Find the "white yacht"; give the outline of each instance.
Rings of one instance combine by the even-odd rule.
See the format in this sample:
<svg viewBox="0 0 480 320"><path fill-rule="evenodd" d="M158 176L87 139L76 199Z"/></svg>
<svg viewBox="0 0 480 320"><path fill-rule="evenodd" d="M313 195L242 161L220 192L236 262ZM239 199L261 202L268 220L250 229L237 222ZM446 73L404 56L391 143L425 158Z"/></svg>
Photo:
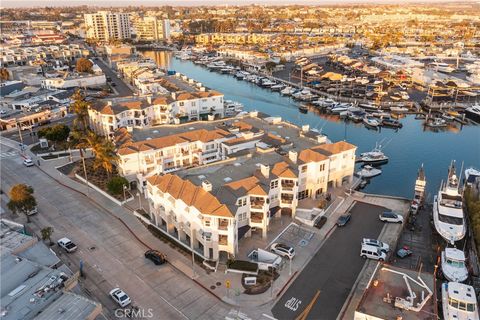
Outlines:
<svg viewBox="0 0 480 320"><path fill-rule="evenodd" d="M293 94L296 90L296 89L289 86L286 87L280 91L281 96L282 95L289 96Z"/></svg>
<svg viewBox="0 0 480 320"><path fill-rule="evenodd" d="M238 113L243 111L243 105L240 103L235 101L229 100L225 100L224 102L225 116L233 116L237 114Z"/></svg>
<svg viewBox="0 0 480 320"><path fill-rule="evenodd" d="M361 153L359 159L358 157L357 161L367 163L365 164L378 165L383 164L388 162L389 158L381 151L381 146L377 146L371 151L363 153Z"/></svg>
<svg viewBox="0 0 480 320"><path fill-rule="evenodd" d="M442 283L442 297L443 319L448 320L479 320L478 305L474 288L471 286L455 282Z"/></svg>
<svg viewBox="0 0 480 320"><path fill-rule="evenodd" d="M456 70L455 69L449 65L445 63L438 62L434 62L429 65L434 69L439 72L446 73L451 73Z"/></svg>
<svg viewBox="0 0 480 320"><path fill-rule="evenodd" d="M394 113L405 113L409 111L410 110L406 107L390 107L390 110Z"/></svg>
<svg viewBox="0 0 480 320"><path fill-rule="evenodd" d="M441 255L441 264L442 272L445 277L448 281L459 282L465 281L468 277L468 271L465 263L466 261L465 253L459 249L453 248L445 248Z"/></svg>
<svg viewBox="0 0 480 320"><path fill-rule="evenodd" d="M363 120L363 122L367 127L378 128L381 124L379 120L374 118L375 117L366 116Z"/></svg>
<svg viewBox="0 0 480 320"><path fill-rule="evenodd" d="M470 167L472 168L467 168L465 171L465 182L467 186L472 185L478 177L479 179L480 177L480 170L474 169L476 168Z"/></svg>
<svg viewBox="0 0 480 320"><path fill-rule="evenodd" d="M426 179L423 164L422 165L418 172L417 178L415 184L414 195L410 208L413 213L417 213L419 209L422 205L423 204L426 186Z"/></svg>
<svg viewBox="0 0 480 320"><path fill-rule="evenodd" d="M480 105L476 104L477 105L474 105L465 109L465 116L469 119L474 121L478 123L480 123Z"/></svg>
<svg viewBox="0 0 480 320"><path fill-rule="evenodd" d="M442 182L439 192L434 198L433 209L433 215L435 228L440 235L448 242L452 244L464 238L466 231L466 222L463 210L463 201L462 196L459 191L459 183L458 178L456 175L455 164L453 161L449 169L447 182L445 184Z"/></svg>
<svg viewBox="0 0 480 320"><path fill-rule="evenodd" d="M365 165L360 171L356 172L356 175L361 178L371 178L379 175L383 172L379 169L377 169L369 165Z"/></svg>

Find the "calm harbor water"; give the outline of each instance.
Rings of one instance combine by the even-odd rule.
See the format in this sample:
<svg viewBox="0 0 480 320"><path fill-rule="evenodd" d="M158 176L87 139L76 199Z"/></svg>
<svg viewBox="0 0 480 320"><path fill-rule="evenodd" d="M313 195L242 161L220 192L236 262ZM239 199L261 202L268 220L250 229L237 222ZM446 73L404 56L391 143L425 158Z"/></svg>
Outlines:
<svg viewBox="0 0 480 320"><path fill-rule="evenodd" d="M366 129L362 124L345 123L337 117L318 114L315 110L311 110L306 114L298 112L298 104L289 98L247 82L236 80L232 75L223 75L194 64L190 61L184 61L174 58L169 52L155 51L145 51L143 55L155 59L159 66L182 73L199 81L208 87L223 92L225 98L241 102L244 106L244 111L257 110L275 116L279 116L283 119L299 125L309 124L311 128L316 128L329 137L333 142L345 139L349 142L358 146L357 154L371 150L379 141L384 145L383 150L390 158L389 163L381 167L383 172L380 176L373 178L364 190L370 193L384 194L407 197L411 198L418 168L424 163L427 179L427 201L433 201L433 195L437 192L442 179L446 178L448 166L451 160L457 160L457 175L463 162L465 167L473 166L480 169L480 126L470 125L462 127L458 122L444 130L436 131L430 131L423 127L423 120L417 120L412 116L408 116L402 119L403 128L397 131L392 129L383 128L378 131Z"/></svg>

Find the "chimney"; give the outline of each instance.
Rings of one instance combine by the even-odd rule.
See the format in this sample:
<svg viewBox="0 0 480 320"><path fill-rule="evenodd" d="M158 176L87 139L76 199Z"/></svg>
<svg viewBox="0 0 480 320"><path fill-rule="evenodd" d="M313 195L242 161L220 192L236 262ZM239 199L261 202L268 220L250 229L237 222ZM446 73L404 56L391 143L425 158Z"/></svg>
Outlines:
<svg viewBox="0 0 480 320"><path fill-rule="evenodd" d="M176 100L176 92L171 92L171 97L172 95L173 100Z"/></svg>
<svg viewBox="0 0 480 320"><path fill-rule="evenodd" d="M208 180L204 180L202 183L202 187L205 191L209 192L212 191L212 185Z"/></svg>
<svg viewBox="0 0 480 320"><path fill-rule="evenodd" d="M265 178L269 178L270 166L266 165L260 164L260 169L261 173Z"/></svg>
<svg viewBox="0 0 480 320"><path fill-rule="evenodd" d="M152 104L152 96L147 96L147 100L148 104Z"/></svg>
<svg viewBox="0 0 480 320"><path fill-rule="evenodd" d="M290 160L294 163L298 163L297 162L298 153L295 151L291 150L288 155Z"/></svg>
<svg viewBox="0 0 480 320"><path fill-rule="evenodd" d="M301 128L302 132L304 132L304 133L309 131L309 126L307 123L305 126L304 124Z"/></svg>

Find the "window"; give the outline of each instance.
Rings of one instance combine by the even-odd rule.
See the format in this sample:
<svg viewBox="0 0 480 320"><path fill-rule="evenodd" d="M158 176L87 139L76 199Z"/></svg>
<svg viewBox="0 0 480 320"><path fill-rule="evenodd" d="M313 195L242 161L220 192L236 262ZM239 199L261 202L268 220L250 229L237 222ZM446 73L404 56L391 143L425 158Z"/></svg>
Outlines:
<svg viewBox="0 0 480 320"><path fill-rule="evenodd" d="M206 227L210 227L211 225L211 221L210 220L206 220L205 219L204 224Z"/></svg>
<svg viewBox="0 0 480 320"><path fill-rule="evenodd" d="M237 200L237 206L245 206L247 203L247 199L245 198L241 198Z"/></svg>
<svg viewBox="0 0 480 320"><path fill-rule="evenodd" d="M273 180L272 182L271 180L270 187L272 189L274 189L278 187L278 180Z"/></svg>
<svg viewBox="0 0 480 320"><path fill-rule="evenodd" d="M247 219L247 214L245 211L244 213L240 213L239 216L239 221L243 221Z"/></svg>
<svg viewBox="0 0 480 320"><path fill-rule="evenodd" d="M179 102L179 106L184 106L184 102Z"/></svg>
<svg viewBox="0 0 480 320"><path fill-rule="evenodd" d="M307 171L308 166L306 165L305 165L301 167L301 172L304 173Z"/></svg>
<svg viewBox="0 0 480 320"><path fill-rule="evenodd" d="M320 167L320 171L324 171L325 169L325 164L321 164Z"/></svg>

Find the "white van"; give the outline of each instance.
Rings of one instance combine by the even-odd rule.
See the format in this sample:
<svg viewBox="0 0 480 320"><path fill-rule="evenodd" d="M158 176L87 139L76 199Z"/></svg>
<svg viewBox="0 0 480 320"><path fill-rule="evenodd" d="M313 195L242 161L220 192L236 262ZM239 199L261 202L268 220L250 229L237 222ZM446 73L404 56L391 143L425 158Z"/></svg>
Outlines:
<svg viewBox="0 0 480 320"><path fill-rule="evenodd" d="M367 258L381 261L385 261L386 259L386 253L379 248L380 247L364 244L363 244L361 248L360 256L365 259L367 259Z"/></svg>

